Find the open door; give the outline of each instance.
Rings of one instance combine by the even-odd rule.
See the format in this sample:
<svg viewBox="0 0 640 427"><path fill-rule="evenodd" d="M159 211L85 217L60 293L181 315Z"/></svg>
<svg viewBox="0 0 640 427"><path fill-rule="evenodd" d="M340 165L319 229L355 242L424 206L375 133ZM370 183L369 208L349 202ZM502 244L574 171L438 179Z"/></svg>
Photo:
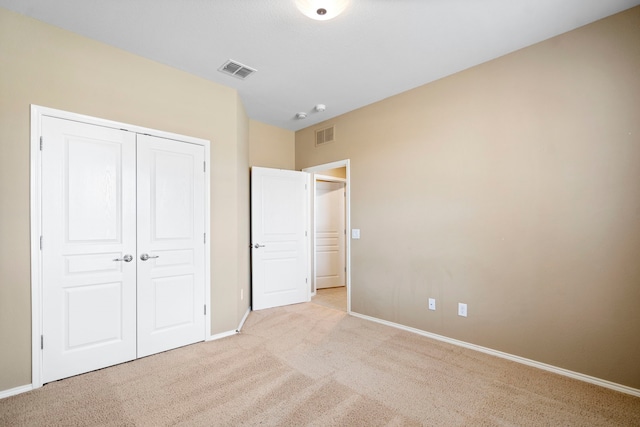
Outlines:
<svg viewBox="0 0 640 427"><path fill-rule="evenodd" d="M251 174L252 179L251 183L252 287L252 306L255 310L310 301L308 242L308 214L309 174L304 172L253 167Z"/></svg>

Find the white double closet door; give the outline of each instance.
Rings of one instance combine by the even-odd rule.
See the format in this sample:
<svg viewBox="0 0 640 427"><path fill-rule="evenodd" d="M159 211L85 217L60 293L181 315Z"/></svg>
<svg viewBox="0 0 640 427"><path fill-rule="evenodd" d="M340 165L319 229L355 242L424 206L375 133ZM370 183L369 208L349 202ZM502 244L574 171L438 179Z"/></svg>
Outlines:
<svg viewBox="0 0 640 427"><path fill-rule="evenodd" d="M116 364L199 341L205 338L204 156L204 146L150 136L118 129L43 116L42 185L42 378L44 383Z"/></svg>

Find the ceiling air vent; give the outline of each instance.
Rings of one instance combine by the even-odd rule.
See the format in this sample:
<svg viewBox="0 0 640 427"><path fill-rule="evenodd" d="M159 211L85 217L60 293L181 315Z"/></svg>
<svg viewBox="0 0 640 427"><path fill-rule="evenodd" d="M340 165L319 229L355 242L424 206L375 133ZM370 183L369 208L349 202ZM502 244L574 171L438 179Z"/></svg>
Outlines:
<svg viewBox="0 0 640 427"><path fill-rule="evenodd" d="M335 126L330 127L321 129L315 131L315 147L335 141Z"/></svg>
<svg viewBox="0 0 640 427"><path fill-rule="evenodd" d="M245 79L252 74L258 70L252 68L233 60L227 60L218 70L221 72L231 75L240 79Z"/></svg>

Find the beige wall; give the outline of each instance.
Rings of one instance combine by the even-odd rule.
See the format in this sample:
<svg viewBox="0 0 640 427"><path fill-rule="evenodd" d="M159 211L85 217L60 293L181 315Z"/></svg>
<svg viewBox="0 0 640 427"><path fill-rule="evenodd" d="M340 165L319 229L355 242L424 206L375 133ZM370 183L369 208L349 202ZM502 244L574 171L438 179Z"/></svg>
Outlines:
<svg viewBox="0 0 640 427"><path fill-rule="evenodd" d="M640 7L626 12L331 120L341 138L334 143L314 148L314 127L296 132L296 169L351 158L352 227L361 229L361 239L352 241L352 309L358 312L630 386L640 389L640 132ZM457 302L468 303L468 318L457 317ZM437 298L437 311L427 310L428 297Z"/></svg>
<svg viewBox="0 0 640 427"><path fill-rule="evenodd" d="M248 145L249 123L236 91L5 10L0 10L0 235L0 391L30 383L31 361L29 218L29 125L30 103L211 140L211 220L212 242L211 265L212 279L211 292L212 334L234 330L247 307L247 301L239 302L240 288L248 289L248 230Z"/></svg>
<svg viewBox="0 0 640 427"><path fill-rule="evenodd" d="M253 120L249 120L249 136L250 140L249 159L250 166L255 166L272 168L293 170L295 167L295 133L291 131Z"/></svg>

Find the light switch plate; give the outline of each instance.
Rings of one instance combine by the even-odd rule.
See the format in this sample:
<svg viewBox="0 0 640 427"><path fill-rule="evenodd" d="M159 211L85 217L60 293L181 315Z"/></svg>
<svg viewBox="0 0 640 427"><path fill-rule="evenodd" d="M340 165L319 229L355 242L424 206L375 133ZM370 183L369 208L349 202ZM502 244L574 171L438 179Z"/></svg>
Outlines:
<svg viewBox="0 0 640 427"><path fill-rule="evenodd" d="M436 310L436 302L434 298L429 298L428 301L428 306L429 310Z"/></svg>
<svg viewBox="0 0 640 427"><path fill-rule="evenodd" d="M352 239L360 239L360 229L352 229Z"/></svg>

